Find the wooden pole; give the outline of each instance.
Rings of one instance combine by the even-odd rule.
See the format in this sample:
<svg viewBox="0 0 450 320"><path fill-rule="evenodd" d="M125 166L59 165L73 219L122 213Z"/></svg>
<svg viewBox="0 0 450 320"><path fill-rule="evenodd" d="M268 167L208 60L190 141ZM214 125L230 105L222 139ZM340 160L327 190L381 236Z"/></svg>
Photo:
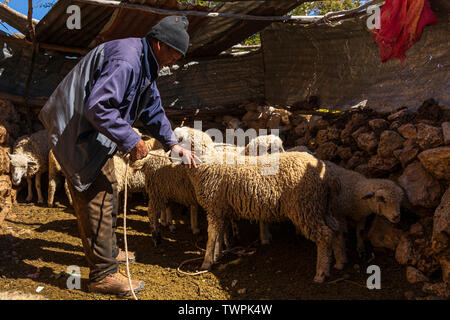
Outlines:
<svg viewBox="0 0 450 320"><path fill-rule="evenodd" d="M72 53L80 55L84 55L88 53L90 49L85 49L81 48L71 47L56 45L43 43L39 43L39 47L42 49L52 50L55 51L67 53ZM0 34L0 42L9 42L16 43L32 47L35 45L33 43L25 39L20 39L7 36L1 36Z"/></svg>
<svg viewBox="0 0 450 320"><path fill-rule="evenodd" d="M154 13L162 15L172 15L199 16L213 18L229 18L241 20L268 21L281 21L301 23L307 24L315 22L323 18L323 16L261 16L237 14L217 12L206 12L190 10L173 10L163 9L132 3L128 3L105 0L74 0L75 3L90 4L99 6L116 8L117 9L122 8L151 13Z"/></svg>
<svg viewBox="0 0 450 320"><path fill-rule="evenodd" d="M18 30L24 34L26 35L29 33L28 24L29 24L27 16L20 13L10 8L6 5L4 3L0 3L0 19L12 27ZM34 26L40 21L33 19L32 18L32 22Z"/></svg>
<svg viewBox="0 0 450 320"><path fill-rule="evenodd" d="M385 0L372 0L357 8L336 12L330 12L323 16L261 16L238 14L219 12L205 12L190 10L174 10L162 9L139 4L119 2L108 0L74 0L75 2L106 7L123 8L163 15L172 15L199 16L211 18L228 18L242 20L290 22L300 24L318 24L324 22L328 24L339 21L354 15L354 13L359 11L373 4L382 2Z"/></svg>

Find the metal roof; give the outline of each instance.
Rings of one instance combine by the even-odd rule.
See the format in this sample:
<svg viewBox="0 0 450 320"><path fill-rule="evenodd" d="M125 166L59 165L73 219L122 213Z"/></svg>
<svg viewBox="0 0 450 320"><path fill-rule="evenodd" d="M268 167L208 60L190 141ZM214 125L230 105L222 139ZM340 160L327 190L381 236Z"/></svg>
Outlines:
<svg viewBox="0 0 450 320"><path fill-rule="evenodd" d="M115 9L108 7L101 7L94 5L77 3L73 0L59 0L39 23L36 27L36 37L39 42L64 46L90 49L101 43L112 40L129 37L143 37L164 15L143 12L126 8ZM189 56L211 56L216 55L264 28L271 22L259 21L247 21L225 18L213 18L194 16L188 16L190 23L188 31L191 37L191 46L188 53ZM231 13L257 15L284 15L304 1L251 1L226 3L214 8L214 11ZM174 0L127 0L121 2L144 4L162 9L208 11L207 7L195 5L183 5ZM76 4L81 8L81 30L69 30L66 25L69 15L66 11L68 6Z"/></svg>

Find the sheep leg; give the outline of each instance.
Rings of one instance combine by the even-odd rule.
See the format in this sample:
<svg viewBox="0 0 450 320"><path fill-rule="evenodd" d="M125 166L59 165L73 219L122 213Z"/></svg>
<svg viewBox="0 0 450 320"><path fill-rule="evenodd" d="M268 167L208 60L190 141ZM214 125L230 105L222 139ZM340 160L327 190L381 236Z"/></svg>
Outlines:
<svg viewBox="0 0 450 320"><path fill-rule="evenodd" d="M335 256L336 263L334 267L339 270L343 270L344 266L348 262L346 254L345 243L344 233L340 231L334 238L332 243L334 256Z"/></svg>
<svg viewBox="0 0 450 320"><path fill-rule="evenodd" d="M330 270L332 251L332 247L330 241L322 240L317 242L316 241L317 249L316 272L316 274L314 278L314 282L319 283L323 283L326 277L330 276Z"/></svg>
<svg viewBox="0 0 450 320"><path fill-rule="evenodd" d="M261 220L259 224L260 232L260 236L261 244L264 245L270 244L272 237L272 236L269 229L269 224L266 223L262 221Z"/></svg>
<svg viewBox="0 0 450 320"><path fill-rule="evenodd" d="M216 219L211 218L211 215L208 215L208 238L206 247L206 251L203 263L200 270L210 270L212 266L217 259L220 254L221 245L216 242L221 242L221 238L223 238L223 223L222 223ZM217 249L217 254L216 252Z"/></svg>
<svg viewBox="0 0 450 320"><path fill-rule="evenodd" d="M66 194L67 197L70 204L71 205L73 206L73 203L69 188L68 186L67 179L65 179L64 186Z"/></svg>
<svg viewBox="0 0 450 320"><path fill-rule="evenodd" d="M35 185L38 197L38 204L40 204L44 203L44 200L42 195L41 184L41 174L39 173L37 173L35 177Z"/></svg>
<svg viewBox="0 0 450 320"><path fill-rule="evenodd" d="M365 227L365 221L359 221L356 226L356 230L357 248L358 255L361 259L363 257L365 253L365 249L364 238L363 234Z"/></svg>
<svg viewBox="0 0 450 320"><path fill-rule="evenodd" d="M176 229L175 224L172 218L172 211L170 206L169 204L166 208L165 212L166 214L166 222L169 226L169 230L172 232L175 232Z"/></svg>
<svg viewBox="0 0 450 320"><path fill-rule="evenodd" d="M231 219L230 223L231 223L232 236L234 239L238 239L239 235L239 229L237 223L234 219Z"/></svg>
<svg viewBox="0 0 450 320"><path fill-rule="evenodd" d="M27 178L28 194L26 200L26 202L31 202L33 198L32 183L31 177L29 178Z"/></svg>
<svg viewBox="0 0 450 320"><path fill-rule="evenodd" d="M53 207L54 199L54 197L58 182L56 177L51 174L49 174L48 191L48 196L47 203L48 207Z"/></svg>
<svg viewBox="0 0 450 320"><path fill-rule="evenodd" d="M216 263L222 255L223 243L224 236L222 231L222 233L220 233L218 239L215 244L213 260L213 263Z"/></svg>
<svg viewBox="0 0 450 320"><path fill-rule="evenodd" d="M151 232L153 242L156 247L160 245L161 243L161 237L158 219L159 215L163 210L158 210L154 208L150 202L149 201L148 208L148 215L150 226L150 234Z"/></svg>
<svg viewBox="0 0 450 320"><path fill-rule="evenodd" d="M198 234L200 231L199 227L198 226L198 206L194 205L193 205L191 206L190 207L190 213L191 229L194 235Z"/></svg>
<svg viewBox="0 0 450 320"><path fill-rule="evenodd" d="M160 222L163 227L167 227L169 224L171 217L171 210L168 204L167 207L165 209L161 210Z"/></svg>

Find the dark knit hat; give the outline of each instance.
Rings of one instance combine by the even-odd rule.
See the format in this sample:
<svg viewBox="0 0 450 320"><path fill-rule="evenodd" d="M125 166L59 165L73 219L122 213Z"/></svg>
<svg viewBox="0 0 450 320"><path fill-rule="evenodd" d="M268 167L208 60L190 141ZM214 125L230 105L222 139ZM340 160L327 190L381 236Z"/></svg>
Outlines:
<svg viewBox="0 0 450 320"><path fill-rule="evenodd" d="M184 16L167 16L158 22L150 31L147 35L147 38L154 38L163 42L174 49L185 55L188 49L189 43L189 35L187 32L187 30L189 23L188 19Z"/></svg>

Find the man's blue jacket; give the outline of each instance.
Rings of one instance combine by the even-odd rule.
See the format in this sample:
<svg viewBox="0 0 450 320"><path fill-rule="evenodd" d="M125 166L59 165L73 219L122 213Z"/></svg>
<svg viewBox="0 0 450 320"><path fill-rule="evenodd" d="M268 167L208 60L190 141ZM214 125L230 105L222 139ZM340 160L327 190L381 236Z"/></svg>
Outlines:
<svg viewBox="0 0 450 320"><path fill-rule="evenodd" d="M80 192L86 190L94 180L107 160L118 150L126 154L136 145L140 137L131 127L139 118L146 127L149 134L161 142L167 150L177 142L161 103L160 95L155 82L158 76L159 65L146 38L127 38L104 43L90 51L63 80L55 90L39 114L39 118L44 125L49 135L49 142L56 158L69 181Z"/></svg>

